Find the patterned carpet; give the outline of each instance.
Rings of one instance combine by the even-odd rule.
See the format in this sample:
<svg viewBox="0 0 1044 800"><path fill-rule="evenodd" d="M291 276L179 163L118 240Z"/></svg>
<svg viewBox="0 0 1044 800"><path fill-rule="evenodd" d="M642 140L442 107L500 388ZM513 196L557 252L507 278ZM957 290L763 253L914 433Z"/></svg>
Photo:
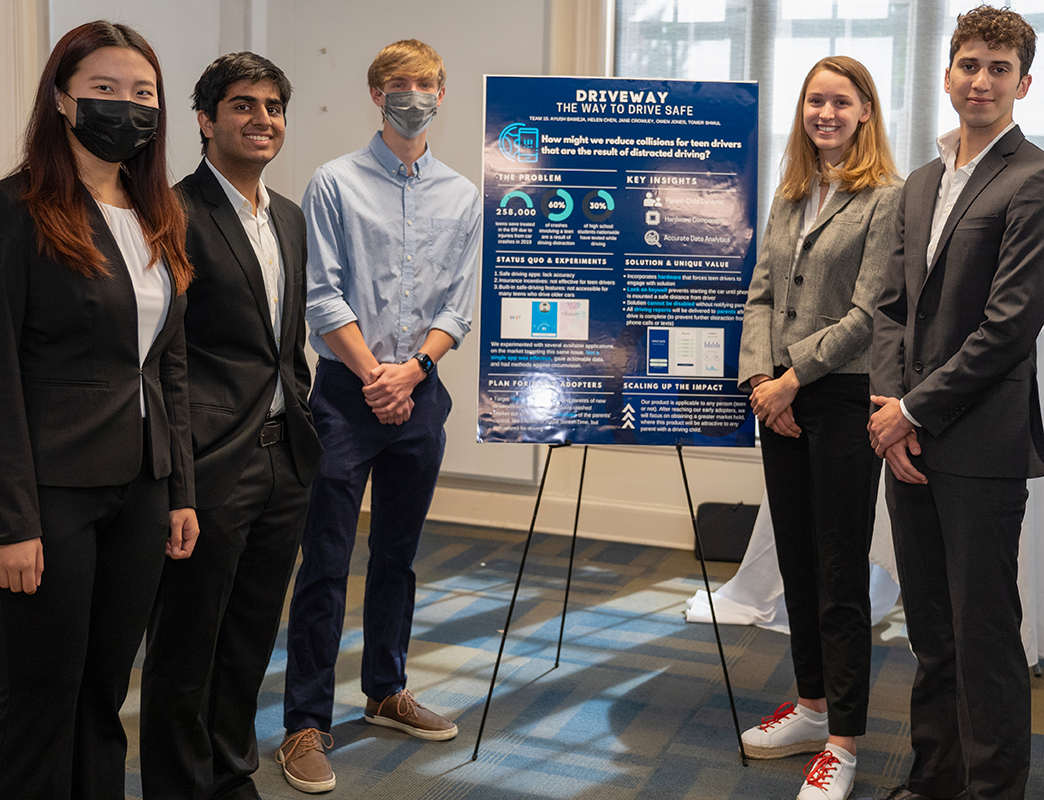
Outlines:
<svg viewBox="0 0 1044 800"><path fill-rule="evenodd" d="M364 722L358 676L361 647L362 579L366 555L362 538L352 572L336 699L333 762L339 786L327 797L374 800L566 800L790 800L801 786L804 757L741 764L712 627L682 621L683 601L702 585L698 560L681 551L587 540L579 540L560 667L554 668L569 550L568 538L539 535L535 537L477 762L471 758L525 534L429 522L417 561L418 593L408 683L424 704L457 721L461 735L447 743L425 743ZM900 784L909 767L908 696L915 663L903 635L901 609L875 628L869 729L860 743L858 777L851 798L885 796L884 788ZM795 693L787 636L754 628L723 627L722 636L742 728L753 724ZM287 784L271 755L281 740L285 629L269 668L257 723L262 759L255 781L263 798L304 798ZM125 710L131 749L128 767L128 797L141 797L136 747L136 687ZM1027 797L1044 797L1044 736L1034 735L1034 769ZM711 582L727 580L736 565L711 564Z"/></svg>

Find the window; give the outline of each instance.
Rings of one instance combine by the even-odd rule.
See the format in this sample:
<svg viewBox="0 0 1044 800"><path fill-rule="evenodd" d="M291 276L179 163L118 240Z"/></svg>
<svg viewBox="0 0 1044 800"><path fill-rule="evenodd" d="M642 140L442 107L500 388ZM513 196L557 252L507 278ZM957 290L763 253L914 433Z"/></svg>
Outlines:
<svg viewBox="0 0 1044 800"><path fill-rule="evenodd" d="M978 4L976 0L658 0L617 0L615 72L618 76L705 80L759 81L760 89L759 213L763 225L779 176L780 162L804 76L814 63L827 55L846 54L863 62L875 78L897 166L903 175L937 156L935 137L957 126L957 118L943 89L943 71L947 65L949 41L957 16ZM1030 140L1044 148L1044 87L1034 86L1025 100L1017 102L1014 117ZM1010 5L1040 32L1044 27L1044 0L1013 0Z"/></svg>

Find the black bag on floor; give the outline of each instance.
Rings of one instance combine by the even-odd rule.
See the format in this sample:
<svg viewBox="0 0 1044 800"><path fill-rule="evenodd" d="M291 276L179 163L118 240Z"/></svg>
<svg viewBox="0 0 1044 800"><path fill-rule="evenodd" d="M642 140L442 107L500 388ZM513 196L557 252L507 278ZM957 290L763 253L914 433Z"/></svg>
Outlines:
<svg viewBox="0 0 1044 800"><path fill-rule="evenodd" d="M705 560L712 561L741 562L748 545L760 506L747 504L703 503L697 507L697 526L704 551ZM694 542L694 554L699 559L699 546Z"/></svg>

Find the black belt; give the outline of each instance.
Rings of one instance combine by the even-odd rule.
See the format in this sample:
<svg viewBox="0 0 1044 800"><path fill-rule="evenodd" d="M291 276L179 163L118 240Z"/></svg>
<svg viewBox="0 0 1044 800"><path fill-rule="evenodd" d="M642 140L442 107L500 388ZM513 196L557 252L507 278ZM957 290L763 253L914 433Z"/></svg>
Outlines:
<svg viewBox="0 0 1044 800"><path fill-rule="evenodd" d="M259 440L262 447L268 447L286 438L286 418L285 413L271 418L267 420L262 429Z"/></svg>

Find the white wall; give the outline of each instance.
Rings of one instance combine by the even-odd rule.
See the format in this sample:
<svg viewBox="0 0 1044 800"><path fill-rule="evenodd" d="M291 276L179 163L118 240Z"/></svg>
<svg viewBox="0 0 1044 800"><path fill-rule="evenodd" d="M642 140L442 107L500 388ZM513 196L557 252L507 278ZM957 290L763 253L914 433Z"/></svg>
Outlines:
<svg viewBox="0 0 1044 800"><path fill-rule="evenodd" d="M172 178L193 170L199 157L198 134L188 98L196 79L208 63L223 52L250 48L280 64L296 88L289 108L287 142L279 158L267 169L266 182L298 202L316 166L365 145L380 124L379 113L367 97L365 70L383 45L402 38L419 38L436 47L448 65L447 97L428 135L434 154L481 187L482 81L483 74L528 74L575 73L600 59L598 42L583 42L583 27L600 17L595 0L545 0L520 5L486 0L394 0L364 3L335 0L223 0L219 2L152 0L118 3L89 0L50 0L51 42L75 24L101 17L129 23L148 37L161 57L170 109ZM432 508L432 517L468 523L523 529L530 524L538 476L547 450L530 445L476 444L478 330L445 359L439 370L454 398L443 477ZM596 448L590 449L580 526L582 536L691 548L692 532L676 452L670 448ZM695 504L706 501L759 503L763 492L759 452L708 449L687 451L686 464ZM555 450L542 503L538 529L571 533L582 449L577 447Z"/></svg>
<svg viewBox="0 0 1044 800"><path fill-rule="evenodd" d="M286 71L295 87L288 118L293 134L279 159L269 168L272 185L285 185L294 199L300 199L317 165L364 146L381 126L380 113L369 98L365 71L384 44L404 38L419 38L436 48L447 65L447 95L427 136L434 155L481 187L482 103L482 75L489 72L538 74L544 72L545 3L533 2L521 6L472 0L443 0L437 4L413 1L388 3L347 4L340 0L312 0L308 2L268 2L268 56ZM476 444L478 335L474 330L460 348L441 361L439 370L455 401L447 429L447 450L443 466L444 474L493 476L500 479L533 481L533 447L514 447L509 455L499 448Z"/></svg>

